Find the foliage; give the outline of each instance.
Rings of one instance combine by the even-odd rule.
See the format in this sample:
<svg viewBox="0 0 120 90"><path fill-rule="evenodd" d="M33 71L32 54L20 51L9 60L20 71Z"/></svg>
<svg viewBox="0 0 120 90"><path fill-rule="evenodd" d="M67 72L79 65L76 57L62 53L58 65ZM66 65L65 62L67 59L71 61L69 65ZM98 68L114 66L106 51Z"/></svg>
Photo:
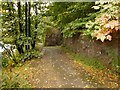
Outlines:
<svg viewBox="0 0 120 90"><path fill-rule="evenodd" d="M0 41L4 43L5 44L10 44L12 48L13 45L15 47L11 49L5 49L5 47L3 47L5 50L3 53L5 53L6 54L3 54L3 66L8 66L9 64L13 66L19 62L22 61L26 61L24 60L29 59L33 57L39 57L38 53L39 51L35 49L35 47L38 42L42 42L42 44L44 40L43 36L44 38L43 32L44 34L44 30L42 30L44 26L43 24L43 27L38 27L41 22L42 24L42 22L41 18L44 10L46 6L43 5L46 3L41 2L35 3L37 2L26 2L26 3L22 1L18 2L4 2L0 3L2 8L2 13L0 18L3 18L1 19L2 28L0 32L1 37ZM28 15L25 14L27 13ZM27 7L26 5L27 3ZM15 53L14 51L15 49Z"/></svg>
<svg viewBox="0 0 120 90"><path fill-rule="evenodd" d="M3 53L6 51L3 52L2 65L4 67L6 67L11 66L9 67L14 66L15 66L20 63L22 62L26 62L24 61L28 60L32 58L36 58L41 57L40 51L37 49L38 50L35 49L33 50L29 50L31 51L25 52L25 53L20 55L17 50L13 53L15 53L15 62L12 57L7 54ZM16 61L17 63L18 64L15 63Z"/></svg>
<svg viewBox="0 0 120 90"><path fill-rule="evenodd" d="M52 29L54 26L51 21L51 17L45 17L45 16L41 18L41 20L38 25L38 28L36 29L37 33L37 41L41 42L42 44L45 40L45 37L48 31L51 32L49 31L51 27Z"/></svg>
<svg viewBox="0 0 120 90"><path fill-rule="evenodd" d="M50 4L46 13L47 15L52 17L51 21L52 20L55 24L55 26L56 26L62 31L63 35L63 37L71 37L75 34L81 31L81 29L86 29L85 27L85 23L90 19L94 18L96 16L94 15L93 15L89 17L88 15L90 15L90 13L94 13L96 11L92 8L91 7L95 4L92 2L76 2L78 3L74 2L75 3L69 2L58 2Z"/></svg>
<svg viewBox="0 0 120 90"><path fill-rule="evenodd" d="M63 35L63 37L68 38L66 37L71 37L75 34L81 32L85 32L86 30L86 22L87 24L88 20L90 20L94 19L97 13L93 13L95 14L89 14L88 17L81 18L77 19L76 20L71 22L66 25L62 31Z"/></svg>
<svg viewBox="0 0 120 90"><path fill-rule="evenodd" d="M20 75L15 73L9 72L5 72L5 70L2 74L2 88L28 88L31 86L29 84L23 77L19 76Z"/></svg>
<svg viewBox="0 0 120 90"><path fill-rule="evenodd" d="M113 2L106 1L100 0L101 1L96 1L96 6L93 6L94 9L100 9L99 14L95 19L95 21L91 22L93 21L89 21L86 25L86 27L89 29L85 32L88 32L92 37L96 37L98 41L99 38L103 43L105 39L111 41L112 39L111 33L113 33L119 31L118 15L119 12L118 7L119 9L119 4L120 2L119 1L115 1L113 0Z"/></svg>
<svg viewBox="0 0 120 90"><path fill-rule="evenodd" d="M118 1L114 0L106 1L100 0L95 2L81 2L77 3L65 2L60 2L50 3L50 7L49 5L47 12L46 10L46 15L52 17L51 21L53 21L55 26L59 27L63 34L63 38L64 36L65 38L74 36L77 33L82 32L84 36L85 35L89 35L93 37L93 38L96 37L98 41L99 38L102 42L105 40L105 39L111 41L112 39L111 33L117 32L119 27L118 21L118 17L119 9L118 11L119 5L119 0Z"/></svg>

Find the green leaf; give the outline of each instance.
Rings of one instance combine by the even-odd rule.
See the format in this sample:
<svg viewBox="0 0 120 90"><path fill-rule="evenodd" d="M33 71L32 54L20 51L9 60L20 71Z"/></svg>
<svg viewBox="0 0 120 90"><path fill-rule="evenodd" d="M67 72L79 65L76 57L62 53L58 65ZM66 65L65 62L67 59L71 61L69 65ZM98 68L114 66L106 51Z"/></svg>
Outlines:
<svg viewBox="0 0 120 90"><path fill-rule="evenodd" d="M96 9L96 10L101 8L98 6L94 6L92 8Z"/></svg>

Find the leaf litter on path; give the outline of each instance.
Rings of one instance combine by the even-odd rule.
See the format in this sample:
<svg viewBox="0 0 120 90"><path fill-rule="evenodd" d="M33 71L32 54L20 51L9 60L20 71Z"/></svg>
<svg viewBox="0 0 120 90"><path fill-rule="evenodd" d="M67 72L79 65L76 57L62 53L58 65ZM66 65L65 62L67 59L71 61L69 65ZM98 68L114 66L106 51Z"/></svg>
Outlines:
<svg viewBox="0 0 120 90"><path fill-rule="evenodd" d="M45 49L45 53L42 59L33 59L29 61L26 61L24 65L20 67L13 69L14 73L17 73L23 77L28 81L32 88L115 88L119 85L115 82L112 82L113 80L116 81L118 77L118 76L108 74L104 71L105 72L98 70L100 71L95 70L92 68L82 64L80 62L72 60L72 59L68 54L64 53L62 49L59 47L46 47ZM111 82L108 81L111 80Z"/></svg>

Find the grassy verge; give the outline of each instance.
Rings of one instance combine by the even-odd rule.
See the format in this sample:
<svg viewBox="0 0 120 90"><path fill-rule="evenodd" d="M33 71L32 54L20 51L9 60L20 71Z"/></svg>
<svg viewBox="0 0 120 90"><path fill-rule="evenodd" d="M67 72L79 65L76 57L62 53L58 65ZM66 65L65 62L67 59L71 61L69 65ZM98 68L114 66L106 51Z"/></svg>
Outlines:
<svg viewBox="0 0 120 90"><path fill-rule="evenodd" d="M101 70L107 68L103 65L102 64L99 60L95 58L91 58L86 56L82 54L77 54L63 47L64 51L70 55L72 59L77 61L88 66L92 67L94 69L100 69Z"/></svg>
<svg viewBox="0 0 120 90"><path fill-rule="evenodd" d="M118 52L117 50L110 48L109 48L106 50L108 54L109 59L110 57L112 69L117 72L120 72L119 69L120 69L118 57L119 57Z"/></svg>
<svg viewBox="0 0 120 90"><path fill-rule="evenodd" d="M1 82L2 80L1 88L28 88L32 87L28 81L29 81L28 77L29 79L32 75L32 73L30 69L28 64L24 64L27 63L29 62L27 61L31 61L29 59L37 58L41 58L42 54L41 52L43 47L43 45L41 44L37 44L34 50L31 50L26 52L22 55L20 55L16 50L15 54L16 60L18 63L19 64L15 64L13 60L8 58L9 56L6 57L5 55L2 59L2 75L0 71L0 77L2 78Z"/></svg>
<svg viewBox="0 0 120 90"><path fill-rule="evenodd" d="M25 78L25 77L20 75L19 73L11 72L6 69L5 68L2 72L2 88L30 88L30 86L26 79Z"/></svg>
<svg viewBox="0 0 120 90"><path fill-rule="evenodd" d="M87 80L87 79L91 82L96 82L97 80L97 84L98 83L104 88L114 88L118 87L118 79L119 75L115 73L112 72L103 65L102 64L98 59L90 58L84 55L77 54L71 51L70 50L63 47L62 48L68 56L69 57L74 61L78 63L79 64L74 64L76 65L76 69L78 69L82 67L83 68L84 68L85 73L88 74L90 74L90 76L88 76L86 75L85 80Z"/></svg>
<svg viewBox="0 0 120 90"><path fill-rule="evenodd" d="M2 83L0 85L1 88L28 88L32 87L29 83L27 78L30 77L31 74L30 74L30 70L27 69L29 69L28 65L27 67L25 63L29 61L27 61L23 63L22 62L16 65L14 66L16 67L11 67L9 64L7 67L3 67L2 70L2 72L0 72L0 76L1 80L0 80ZM29 72L25 71L28 70Z"/></svg>

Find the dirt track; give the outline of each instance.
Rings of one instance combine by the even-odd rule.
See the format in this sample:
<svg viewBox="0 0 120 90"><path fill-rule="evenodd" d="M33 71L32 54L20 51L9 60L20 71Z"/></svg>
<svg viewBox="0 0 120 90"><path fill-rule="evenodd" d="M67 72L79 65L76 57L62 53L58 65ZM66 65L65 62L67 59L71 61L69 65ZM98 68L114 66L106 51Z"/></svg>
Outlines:
<svg viewBox="0 0 120 90"><path fill-rule="evenodd" d="M31 79L29 80L31 84L37 88L79 88L96 87L94 86L86 81L84 81L81 76L82 75L84 75L84 72L82 68L81 67L81 71L79 68L79 71L75 69L75 67L73 63L75 62L71 60L70 59L70 58L65 54L61 48L62 47L48 47L44 48L44 50L45 51L43 56L42 59L40 59L34 60L30 62L30 68L34 69L32 70L34 74L33 75Z"/></svg>

